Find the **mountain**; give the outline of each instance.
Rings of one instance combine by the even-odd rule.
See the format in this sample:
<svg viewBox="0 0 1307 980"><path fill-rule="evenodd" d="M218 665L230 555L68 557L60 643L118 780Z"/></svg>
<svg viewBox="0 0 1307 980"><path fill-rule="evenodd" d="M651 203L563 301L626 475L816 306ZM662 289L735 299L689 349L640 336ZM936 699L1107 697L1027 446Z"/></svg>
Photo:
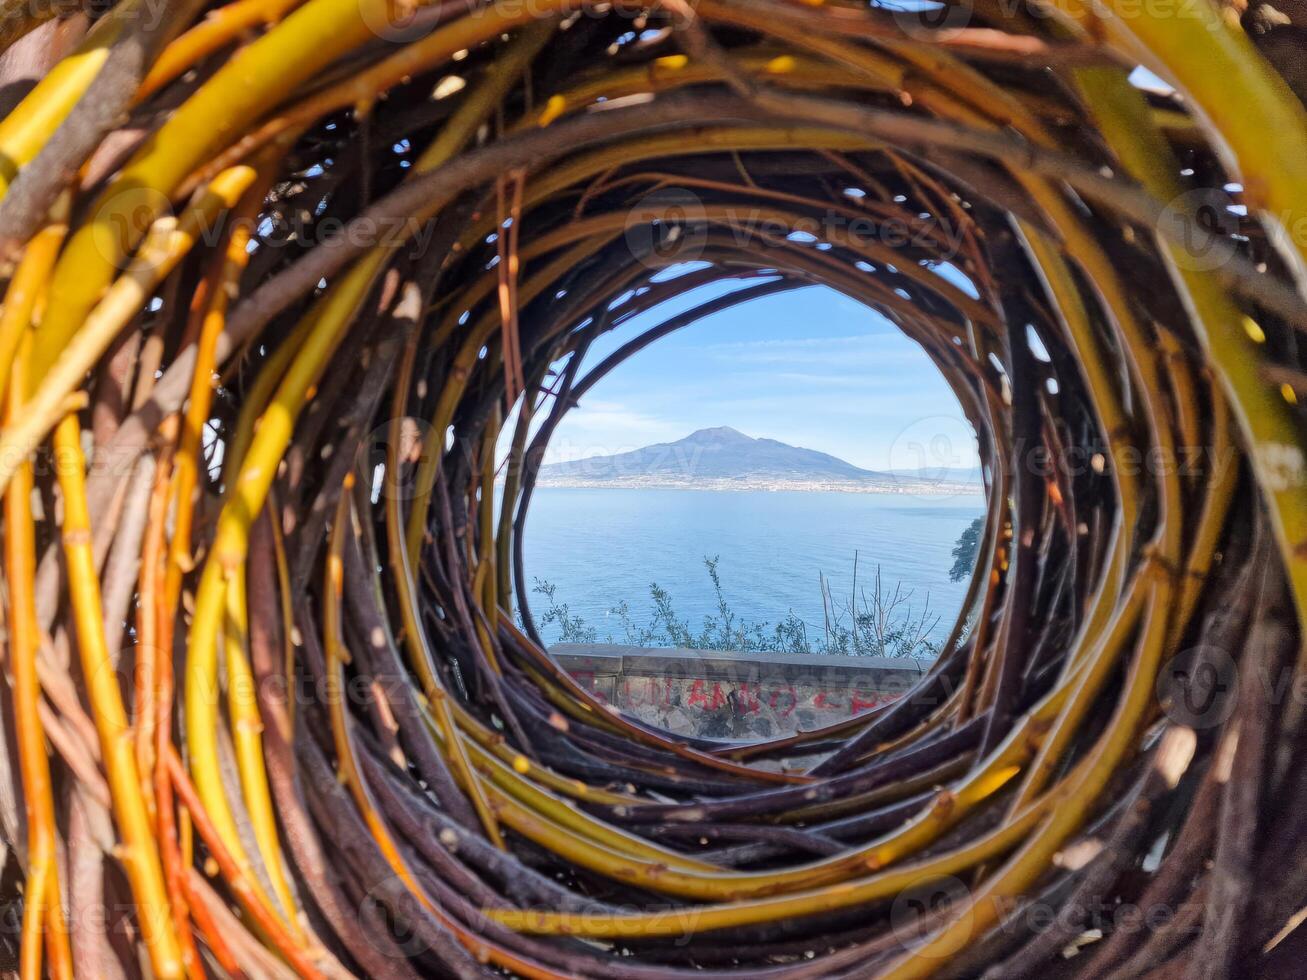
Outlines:
<svg viewBox="0 0 1307 980"><path fill-rule="evenodd" d="M751 437L732 428L723 426L698 430L675 442L656 444L628 452L542 466L538 482L540 486L604 487L668 487L718 489L818 489L894 493L957 493L961 482L944 484L925 475L910 476L866 470L826 453L789 445L773 439Z"/></svg>

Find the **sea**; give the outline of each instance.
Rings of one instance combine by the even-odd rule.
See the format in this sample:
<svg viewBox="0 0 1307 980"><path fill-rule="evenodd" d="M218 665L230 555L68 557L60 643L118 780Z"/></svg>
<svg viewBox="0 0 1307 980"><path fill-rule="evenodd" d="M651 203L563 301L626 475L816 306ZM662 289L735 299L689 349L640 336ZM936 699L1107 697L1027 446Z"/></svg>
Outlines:
<svg viewBox="0 0 1307 980"><path fill-rule="evenodd" d="M647 625L654 611L649 586L655 583L670 594L677 614L697 630L716 609L716 600L703 559L716 556L725 599L739 618L772 626L792 612L806 623L809 638L821 640L825 624L820 576L825 577L838 605L846 605L853 587L856 555L858 589L870 591L878 565L885 593L900 585L914 614L927 606L938 622L930 636L936 643L945 639L958 614L968 583L949 581L953 549L960 534L984 509L983 493L943 496L807 491L734 491L646 488L536 488L529 510L522 547L527 581L539 579L555 586L555 600L596 630L598 640L621 642L622 630L612 609L626 601L635 624ZM532 594L530 607L538 620L548 603L543 594ZM557 625L540 629L547 644L558 641Z"/></svg>

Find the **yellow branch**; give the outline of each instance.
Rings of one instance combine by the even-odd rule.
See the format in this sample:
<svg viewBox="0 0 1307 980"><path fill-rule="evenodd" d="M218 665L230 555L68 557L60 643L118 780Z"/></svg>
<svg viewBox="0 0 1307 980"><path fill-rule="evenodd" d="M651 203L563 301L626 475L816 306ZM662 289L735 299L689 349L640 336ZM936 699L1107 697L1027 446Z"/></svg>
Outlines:
<svg viewBox="0 0 1307 980"><path fill-rule="evenodd" d="M180 950L174 931L160 860L136 762L132 732L122 700L117 672L106 641L99 583L91 542L91 526L85 491L85 469L79 424L74 413L61 420L54 434L57 473L64 498L62 534L78 646L113 803L114 815L123 842L115 853L125 870L136 902L136 914L154 974L162 979L184 976Z"/></svg>
<svg viewBox="0 0 1307 980"><path fill-rule="evenodd" d="M8 631L8 661L13 683L14 723L27 820L27 890L22 921L20 974L23 980L41 980L42 940L49 949L49 975L57 980L71 980L71 955L56 853L56 824L45 733L40 713L41 687L36 664L39 639L34 592L36 542L31 507L34 489L31 463L23 458L6 489L4 504L5 574L9 602ZM31 337L30 332L23 338L10 378L6 421L23 411L21 392Z"/></svg>

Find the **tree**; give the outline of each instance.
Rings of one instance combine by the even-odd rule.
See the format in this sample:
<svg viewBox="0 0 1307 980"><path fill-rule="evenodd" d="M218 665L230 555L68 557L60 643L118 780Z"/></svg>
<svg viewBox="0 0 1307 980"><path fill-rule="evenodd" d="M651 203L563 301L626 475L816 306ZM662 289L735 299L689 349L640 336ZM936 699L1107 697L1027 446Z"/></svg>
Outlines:
<svg viewBox="0 0 1307 980"><path fill-rule="evenodd" d="M959 582L972 572L978 551L980 538L983 527L983 517L976 517L960 535L952 552L954 563L949 572L950 581Z"/></svg>

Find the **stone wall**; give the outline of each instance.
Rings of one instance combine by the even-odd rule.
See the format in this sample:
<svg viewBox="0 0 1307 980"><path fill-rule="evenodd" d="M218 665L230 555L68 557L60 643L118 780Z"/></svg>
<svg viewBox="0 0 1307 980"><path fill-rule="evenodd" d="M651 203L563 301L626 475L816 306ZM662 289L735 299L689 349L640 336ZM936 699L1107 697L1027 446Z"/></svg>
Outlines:
<svg viewBox="0 0 1307 980"><path fill-rule="evenodd" d="M909 659L823 655L724 652L683 649L653 649L614 645L558 644L550 649L558 662L600 699L650 724L677 734L734 740L771 738L820 727L855 715L900 696L927 670L929 662Z"/></svg>

